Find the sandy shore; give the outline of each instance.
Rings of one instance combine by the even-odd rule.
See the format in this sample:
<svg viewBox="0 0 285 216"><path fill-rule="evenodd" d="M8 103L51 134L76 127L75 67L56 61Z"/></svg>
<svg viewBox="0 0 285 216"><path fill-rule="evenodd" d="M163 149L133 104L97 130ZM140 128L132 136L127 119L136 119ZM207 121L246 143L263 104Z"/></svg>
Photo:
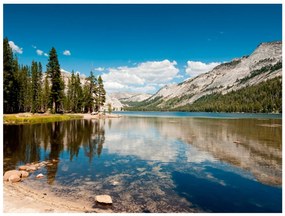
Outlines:
<svg viewBox="0 0 285 216"><path fill-rule="evenodd" d="M116 118L120 118L121 116L122 115L114 114L104 114L106 115L100 114L95 115L87 114L76 114L78 115L82 115L83 117L83 119L101 119Z"/></svg>
<svg viewBox="0 0 285 216"><path fill-rule="evenodd" d="M3 182L3 212L6 213L93 213L91 212L98 213L111 213L111 210L106 210L92 208L90 204L85 204L77 202L73 202L61 199L52 195L47 192L43 191L37 191L27 187L20 183L13 183Z"/></svg>

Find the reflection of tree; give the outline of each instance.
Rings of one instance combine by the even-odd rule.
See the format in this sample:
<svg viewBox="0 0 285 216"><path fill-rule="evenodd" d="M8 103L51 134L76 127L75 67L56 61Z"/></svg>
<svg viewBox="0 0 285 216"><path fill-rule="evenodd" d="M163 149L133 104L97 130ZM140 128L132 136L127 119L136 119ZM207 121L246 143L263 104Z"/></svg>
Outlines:
<svg viewBox="0 0 285 216"><path fill-rule="evenodd" d="M77 157L79 152L80 146L83 140L83 133L85 129L83 124L82 121L71 121L66 124L66 129L67 147L68 152L69 150L70 160L72 160L75 155Z"/></svg>
<svg viewBox="0 0 285 216"><path fill-rule="evenodd" d="M86 127L89 128L91 131L92 129L92 136L89 136L87 142L84 142L83 146L84 150L86 156L89 157L89 161L91 162L94 156L97 155L99 157L102 151L103 146L105 139L105 131L103 126L101 125L105 123L106 122L99 121L101 120L93 122L91 121L88 123L92 124L91 127Z"/></svg>
<svg viewBox="0 0 285 216"><path fill-rule="evenodd" d="M15 169L18 163L29 163L44 160L58 159L65 146L70 156L70 160L73 160L74 156L77 157L79 153L82 144L85 155L89 158L90 162L95 155L100 156L105 139L104 122L100 121L82 120L72 120L74 121L59 122L42 124L28 125L4 125L4 158L10 160L4 160L4 170ZM47 166L47 172L48 182L52 184L56 175L58 167L57 163L54 163L53 166ZM42 158L39 157L43 154Z"/></svg>
<svg viewBox="0 0 285 216"><path fill-rule="evenodd" d="M109 119L108 122L108 128L111 129L112 123L112 119Z"/></svg>
<svg viewBox="0 0 285 216"><path fill-rule="evenodd" d="M4 170L11 169L15 169L18 162L19 163L28 163L40 160L40 154L41 132L41 127L38 125L24 125L26 126L20 125L4 125L4 158L10 158L9 163L4 163Z"/></svg>
<svg viewBox="0 0 285 216"><path fill-rule="evenodd" d="M49 159L51 160L54 159L58 159L61 151L62 151L64 146L63 144L63 140L65 132L65 130L63 130L63 127L60 127L62 123L58 122L54 122L50 128L50 133L49 131L50 137L50 146L51 150L49 155ZM52 184L55 178L58 166L58 163L54 163L53 166L47 166L47 173L48 183L51 184Z"/></svg>

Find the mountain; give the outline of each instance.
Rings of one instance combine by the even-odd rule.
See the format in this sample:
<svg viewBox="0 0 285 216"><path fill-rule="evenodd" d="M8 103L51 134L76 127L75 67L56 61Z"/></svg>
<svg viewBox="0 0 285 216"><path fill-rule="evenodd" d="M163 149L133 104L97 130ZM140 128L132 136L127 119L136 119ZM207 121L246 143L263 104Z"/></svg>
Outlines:
<svg viewBox="0 0 285 216"><path fill-rule="evenodd" d="M112 95L106 94L106 99L105 103L103 107L105 107L102 109L108 110L108 104L111 104L112 109L116 111L121 111L123 107L123 105L117 98L110 96Z"/></svg>
<svg viewBox="0 0 285 216"><path fill-rule="evenodd" d="M184 81L183 83L168 85L162 88L155 94L138 105L141 107L150 108L169 109L169 108L173 109L187 105L192 104L199 99L213 94L227 95L228 93L252 86L256 86L262 82L278 77L282 77L282 44L281 40L276 42L269 42L260 44L251 55L234 59L230 62L224 63L217 66L212 70L208 72Z"/></svg>
<svg viewBox="0 0 285 216"><path fill-rule="evenodd" d="M130 102L140 102L145 100L152 96L151 94L143 93L124 92L119 92L115 93L111 93L110 96L117 99L122 103L124 104L128 104Z"/></svg>

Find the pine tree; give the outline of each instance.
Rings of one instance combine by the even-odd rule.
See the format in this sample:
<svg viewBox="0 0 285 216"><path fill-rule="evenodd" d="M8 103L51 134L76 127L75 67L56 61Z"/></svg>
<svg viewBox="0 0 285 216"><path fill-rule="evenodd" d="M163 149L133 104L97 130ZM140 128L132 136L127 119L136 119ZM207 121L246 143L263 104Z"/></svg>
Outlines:
<svg viewBox="0 0 285 216"><path fill-rule="evenodd" d="M98 81L97 95L96 100L96 110L98 110L99 111L101 106L103 106L105 102L106 98L106 92L104 88L103 81L101 77L102 76L99 76Z"/></svg>
<svg viewBox="0 0 285 216"><path fill-rule="evenodd" d="M43 75L42 66L40 62L38 64L38 86L39 84L38 89L38 112L42 112L44 111L43 108L43 86L42 88L43 84Z"/></svg>
<svg viewBox="0 0 285 216"><path fill-rule="evenodd" d="M25 102L24 104L25 108L25 112L30 112L32 107L31 104L32 106L32 84L31 71L31 67L27 66L26 67L26 72L25 70L26 77L27 81L26 79L26 85L27 83L25 90L26 88Z"/></svg>
<svg viewBox="0 0 285 216"><path fill-rule="evenodd" d="M97 95L97 80L95 76L94 76L92 71L91 70L90 75L87 79L87 80L85 84L84 91L85 110L90 113L93 111L94 107L94 96L96 99Z"/></svg>
<svg viewBox="0 0 285 216"><path fill-rule="evenodd" d="M38 105L39 107L38 100L38 92L40 85L39 87L38 78L38 63L33 61L32 64L32 109L32 113L34 113L38 111Z"/></svg>
<svg viewBox="0 0 285 216"><path fill-rule="evenodd" d="M49 106L50 108L50 88L49 79L47 75L47 73L44 79L44 83L42 92L42 96L43 110L45 113L48 109Z"/></svg>
<svg viewBox="0 0 285 216"><path fill-rule="evenodd" d="M13 94L12 92L13 97L12 104L11 104L14 110L13 112L19 112L20 110L20 106L19 102L20 96L20 90L21 92L19 81L19 66L17 57L15 56L13 60L13 72L14 76L13 89Z"/></svg>
<svg viewBox="0 0 285 216"><path fill-rule="evenodd" d="M81 112L82 108L82 104L83 92L80 80L79 74L77 73L75 81L75 111L77 112Z"/></svg>
<svg viewBox="0 0 285 216"><path fill-rule="evenodd" d="M65 111L70 112L71 110L71 87L72 89L71 84L71 78L68 79L67 90L67 92L65 104L64 108L65 106Z"/></svg>
<svg viewBox="0 0 285 216"><path fill-rule="evenodd" d="M51 88L50 95L52 107L53 112L59 112L62 105L63 96L64 84L61 78L60 66L58 60L57 54L55 48L52 48L49 54L49 58L47 66L47 72L49 76L51 79Z"/></svg>
<svg viewBox="0 0 285 216"><path fill-rule="evenodd" d="M75 87L75 77L73 69L72 71L70 83L70 105L72 112L76 112L75 103L76 98Z"/></svg>
<svg viewBox="0 0 285 216"><path fill-rule="evenodd" d="M18 110L18 104L17 91L16 91L18 87L17 78L14 72L14 66L16 65L17 61L15 62L13 57L13 53L11 48L9 44L8 38L5 38L3 42L3 81L4 101L4 113L10 113L17 112Z"/></svg>

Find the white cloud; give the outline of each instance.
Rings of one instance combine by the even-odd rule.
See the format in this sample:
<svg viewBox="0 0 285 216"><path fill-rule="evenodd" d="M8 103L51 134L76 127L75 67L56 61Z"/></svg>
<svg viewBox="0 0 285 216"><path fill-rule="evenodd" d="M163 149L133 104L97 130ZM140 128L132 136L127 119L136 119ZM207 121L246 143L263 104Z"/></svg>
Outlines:
<svg viewBox="0 0 285 216"><path fill-rule="evenodd" d="M186 73L190 76L193 77L200 75L200 74L205 73L212 70L215 67L220 64L222 63L218 62L212 62L207 64L199 61L187 61Z"/></svg>
<svg viewBox="0 0 285 216"><path fill-rule="evenodd" d="M37 47L34 45L31 46L35 49L37 49L36 52L38 54L36 55L42 56L43 55L47 57L48 57L48 54L43 51L39 49L38 50Z"/></svg>
<svg viewBox="0 0 285 216"><path fill-rule="evenodd" d="M97 71L101 72L105 70L105 68L103 67L98 67L93 69L96 71Z"/></svg>
<svg viewBox="0 0 285 216"><path fill-rule="evenodd" d="M37 49L36 52L37 54L41 56L42 55L45 53L41 50Z"/></svg>
<svg viewBox="0 0 285 216"><path fill-rule="evenodd" d="M168 83L173 80L179 71L175 66L177 65L176 61L163 60L165 61L149 61L141 63L134 67L128 67L126 66L114 68L109 68L107 73L102 74L103 81L104 80L107 91L122 91L120 90L139 92L149 92L153 93L156 90L158 90L157 87Z"/></svg>
<svg viewBox="0 0 285 216"><path fill-rule="evenodd" d="M9 41L9 45L14 53L17 53L22 54L23 52L23 48L21 48L14 43L13 41Z"/></svg>
<svg viewBox="0 0 285 216"><path fill-rule="evenodd" d="M37 49L36 51L37 55L42 56L43 55L47 57L48 57L48 54L41 50Z"/></svg>
<svg viewBox="0 0 285 216"><path fill-rule="evenodd" d="M72 53L68 50L65 50L63 53L63 55L70 56L71 54Z"/></svg>

